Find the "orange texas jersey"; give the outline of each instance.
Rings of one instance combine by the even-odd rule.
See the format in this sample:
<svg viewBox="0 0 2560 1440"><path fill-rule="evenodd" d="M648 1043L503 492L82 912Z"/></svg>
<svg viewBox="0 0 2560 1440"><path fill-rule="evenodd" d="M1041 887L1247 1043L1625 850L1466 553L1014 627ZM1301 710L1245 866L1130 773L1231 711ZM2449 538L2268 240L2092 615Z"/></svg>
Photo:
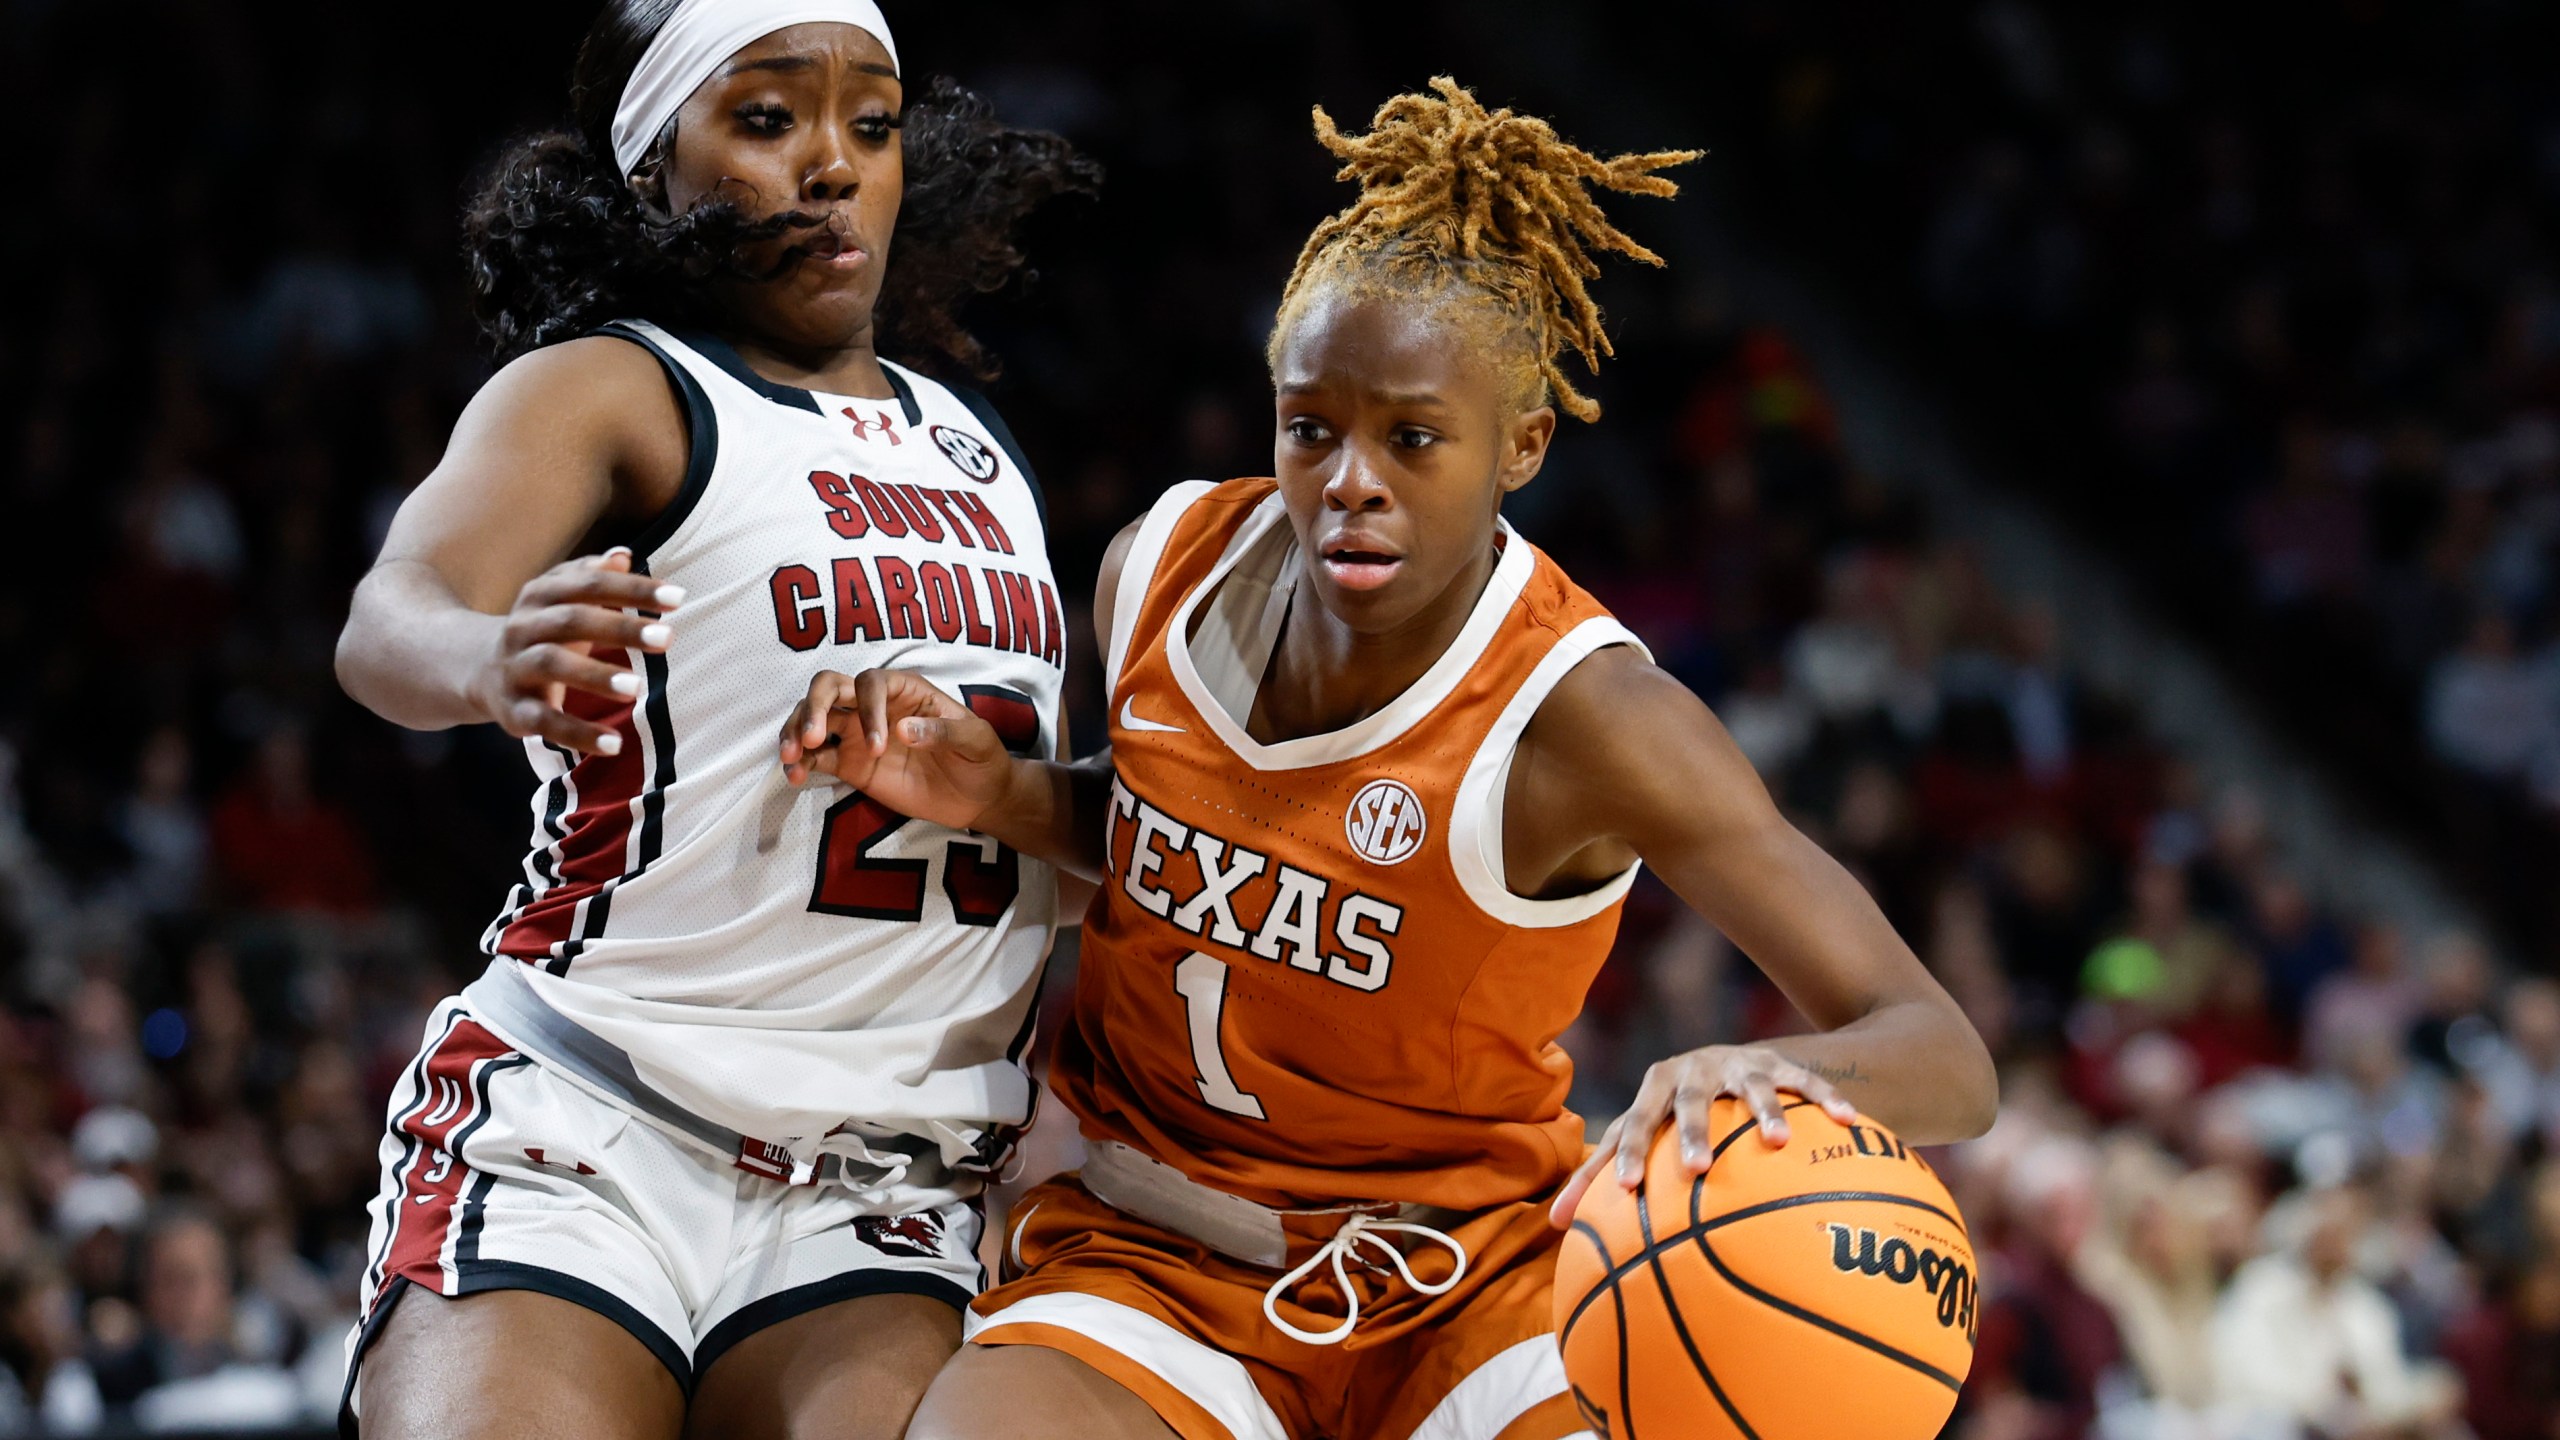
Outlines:
<svg viewBox="0 0 2560 1440"><path fill-rule="evenodd" d="M1080 972L1052 1080L1090 1138L1121 1141L1208 1184L1274 1207L1407 1201L1469 1211L1553 1190L1585 1153L1584 1123L1565 1108L1572 1064L1558 1045L1612 944L1632 868L1592 894L1546 902L1513 896L1502 875L1502 805L1514 745L1540 702L1580 659L1635 638L1506 524L1497 569L1459 637L1419 681L1385 709L1342 730L1265 745L1243 728L1299 569L1295 538L1272 480L1176 486L1151 510L1123 567L1106 664L1115 773L1104 883L1085 924Z"/></svg>

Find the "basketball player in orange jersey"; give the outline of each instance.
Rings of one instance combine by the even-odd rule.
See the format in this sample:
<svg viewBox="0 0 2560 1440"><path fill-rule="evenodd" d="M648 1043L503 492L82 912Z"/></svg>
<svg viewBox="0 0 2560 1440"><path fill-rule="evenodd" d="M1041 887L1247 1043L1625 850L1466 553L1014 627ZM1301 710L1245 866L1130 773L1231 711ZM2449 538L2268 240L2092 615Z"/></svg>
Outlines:
<svg viewBox="0 0 2560 1440"><path fill-rule="evenodd" d="M437 1009L393 1098L344 1414L369 1437L895 1437L961 1334L961 1310L980 1288L978 1191L1029 1116L1035 1089L1020 1060L1055 916L1053 872L992 842L780 784L771 764L771 719L825 665L905 665L979 702L1026 754L1055 751L1064 643L1032 476L988 403L899 362L966 374L982 358L952 308L1020 264L1007 232L1038 200L1092 180L1062 139L1002 127L965 91L907 84L888 25L873 0L608 0L578 57L574 130L533 137L510 152L470 213L468 253L484 326L504 365L469 404L441 461L403 504L339 643L339 675L357 700L413 729L490 722L523 739L535 783L524 873L485 936L482 975Z"/></svg>
<svg viewBox="0 0 2560 1440"><path fill-rule="evenodd" d="M978 828L1101 882L1054 1082L1083 1127L1087 1165L1024 1196L1004 1242L1008 1276L974 1305L970 1337L917 1413L916 1440L1179 1435L1188 1440L1539 1440L1583 1431L1549 1330L1557 1226L1604 1165L1628 1186L1666 1122L1702 1171L1714 1097L1746 1099L1770 1143L1785 1142L1781 1092L1869 1114L1924 1144L1978 1134L1994 1112L1994 1073L1980 1040L1852 878L1784 820L1714 716L1499 514L1502 498L1537 475L1561 409L1596 418L1554 363L1568 344L1590 362L1609 347L1583 285L1591 248L1654 259L1600 215L1590 188L1669 196L1675 152L1600 160L1444 81L1382 107L1368 136L1344 137L1317 111L1318 133L1363 193L1309 239L1272 331L1277 479L1177 486L1111 548L1097 591L1112 716L1109 752L1073 766L1013 757L969 710L904 671L822 676L785 726L781 757L795 779L821 769L905 812ZM1565 1104L1571 1065L1554 1043L1582 1005L1641 861L1751 954L1823 1033L1665 1059L1594 1152Z"/></svg>

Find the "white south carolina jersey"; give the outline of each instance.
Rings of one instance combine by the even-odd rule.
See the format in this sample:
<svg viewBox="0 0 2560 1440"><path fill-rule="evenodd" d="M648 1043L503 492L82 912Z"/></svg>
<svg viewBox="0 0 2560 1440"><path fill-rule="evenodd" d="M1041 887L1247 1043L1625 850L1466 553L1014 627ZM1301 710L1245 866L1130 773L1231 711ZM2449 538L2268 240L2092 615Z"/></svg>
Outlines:
<svg viewBox="0 0 2560 1440"><path fill-rule="evenodd" d="M617 756L578 755L528 740L537 785L524 877L483 939L492 967L464 993L473 1013L509 1042L618 1104L778 1178L823 1179L964 1193L1029 1114L1034 1090L1020 1063L1057 912L1053 870L988 838L906 818L841 785L788 786L777 763L780 729L816 673L892 666L917 673L978 710L1018 754L1056 755L1065 617L1046 554L1041 498L1008 430L982 398L885 363L894 399L817 394L764 381L716 338L627 321L606 329L656 354L686 404L692 458L679 498L633 545L636 568L685 591L665 654L606 654L642 675L640 695L623 703L572 694L570 710L621 734Z"/></svg>

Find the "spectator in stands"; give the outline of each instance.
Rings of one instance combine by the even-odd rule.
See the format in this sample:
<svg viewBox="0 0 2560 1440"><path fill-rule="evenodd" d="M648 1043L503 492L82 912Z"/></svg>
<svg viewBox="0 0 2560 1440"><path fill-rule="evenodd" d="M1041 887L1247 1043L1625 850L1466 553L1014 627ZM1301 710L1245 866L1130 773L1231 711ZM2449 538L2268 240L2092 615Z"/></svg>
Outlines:
<svg viewBox="0 0 2560 1440"><path fill-rule="evenodd" d="M2437 661L2428 678L2425 699L2427 736L2438 757L2461 771L2489 781L2512 782L2523 778L2560 743L2560 721L2547 680L2518 653L2512 623L2499 611L2485 608L2473 621L2465 646Z"/></svg>
<svg viewBox="0 0 2560 1440"><path fill-rule="evenodd" d="M2246 959L2228 928L2197 913L2191 903L2191 883L2184 867L2155 860L2137 865L2130 878L2132 908L2122 925L2123 937L2146 945L2157 963L2158 983L2145 996L2155 1013L2172 1022L2194 1013L2217 973L2227 964Z"/></svg>
<svg viewBox="0 0 2560 1440"><path fill-rule="evenodd" d="M182 916L197 909L208 868L209 839L205 821L192 795L192 748L182 727L166 724L152 731L138 757L133 789L123 802L117 820L118 835L134 859L129 876L137 909L147 916Z"/></svg>
<svg viewBox="0 0 2560 1440"><path fill-rule="evenodd" d="M2493 1014L2497 979L2492 957L2476 937L2460 933L2444 935L2428 947L2422 963L2420 1011L2409 1032L2409 1050L2418 1060L2440 1074L2452 1075L2490 1062L2497 1044L2498 1026Z"/></svg>
<svg viewBox="0 0 2560 1440"><path fill-rule="evenodd" d="M2466 1397L2464 1416L2478 1440L2552 1440L2554 1416L2560 1416L2560 1256L2542 1261L2519 1274L2495 1278L2480 1303L2445 1339L2446 1359L2461 1375Z"/></svg>
<svg viewBox="0 0 2560 1440"><path fill-rule="evenodd" d="M129 1344L96 1357L98 1388L108 1407L133 1414L148 1428L173 1428L171 1420L192 1427L218 1423L280 1425L293 1420L301 1408L301 1394L278 1369L243 1362L236 1341L236 1298L228 1242L210 1215L191 1209L174 1207L156 1218L145 1241L140 1332Z"/></svg>
<svg viewBox="0 0 2560 1440"><path fill-rule="evenodd" d="M2515 980L2508 988L2503 1006L2502 1035L2480 1058L2477 1069L2507 1133L2517 1140L2538 1135L2546 1153L2560 1154L2560 981L2538 976Z"/></svg>
<svg viewBox="0 0 2560 1440"><path fill-rule="evenodd" d="M2399 927L2386 923L2368 923L2357 932L2350 968L2321 980L2313 989L2304 1021L2303 1058L2316 1068L2333 1069L2344 1063L2350 1040L2362 1034L2408 1035L2420 1005L2417 985L2405 974L2405 940Z"/></svg>
<svg viewBox="0 0 2560 1440"><path fill-rule="evenodd" d="M2109 1310L2143 1390L2159 1409L2193 1415L2208 1409L2216 1399L2210 1329L2220 1288L2207 1222L2214 1201L2213 1187L2198 1174L2182 1174L2172 1160L2146 1147L2112 1146L2104 1171L2106 1224L2079 1256L2079 1273L2088 1288Z"/></svg>
<svg viewBox="0 0 2560 1440"><path fill-rule="evenodd" d="M0 1273L0 1436L88 1434L104 1421L104 1405L97 1383L82 1355L82 1336L74 1292L61 1274L40 1260L28 1260Z"/></svg>
<svg viewBox="0 0 2560 1440"><path fill-rule="evenodd" d="M212 832L224 887L235 903L252 912L313 911L348 915L363 914L374 904L375 883L369 851L347 814L313 791L307 736L297 724L278 724L260 742L255 768L232 788L213 812Z"/></svg>
<svg viewBox="0 0 2560 1440"><path fill-rule="evenodd" d="M2010 1226L2007 1240L1986 1264L1986 1289L1971 1383L1958 1424L1959 1436L2021 1440L2068 1440L2085 1434L2096 1416L2100 1381L2122 1356L2122 1341L2107 1309L2077 1278L2076 1261L2095 1216L2096 1159L2084 1142L2053 1136L2033 1143L2011 1161L2002 1196Z"/></svg>
<svg viewBox="0 0 2560 1440"><path fill-rule="evenodd" d="M2330 1440L2375 1436L2439 1434L2458 1400L2451 1387L2418 1373L2402 1350L2398 1321L2384 1296L2353 1270L2355 1251L2370 1219L2371 1198L2360 1184L2334 1186L2312 1197L2313 1222L2298 1248L2279 1251L2249 1263L2235 1278L2214 1320L2215 1390L2221 1402L2247 1412L2278 1417Z"/></svg>
<svg viewBox="0 0 2560 1440"><path fill-rule="evenodd" d="M2339 926L2316 906L2298 879L2279 869L2263 873L2254 889L2249 937L2269 983L2269 1000L2277 1017L2289 1023L2300 1019L2311 992L2324 980L2347 967L2347 942Z"/></svg>

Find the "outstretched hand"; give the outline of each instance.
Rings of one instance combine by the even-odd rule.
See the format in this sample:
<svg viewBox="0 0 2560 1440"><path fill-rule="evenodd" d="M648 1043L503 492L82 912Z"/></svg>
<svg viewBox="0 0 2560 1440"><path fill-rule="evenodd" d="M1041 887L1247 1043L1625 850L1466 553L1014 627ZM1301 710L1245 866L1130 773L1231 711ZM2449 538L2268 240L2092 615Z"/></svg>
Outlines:
<svg viewBox="0 0 2560 1440"><path fill-rule="evenodd" d="M587 754L618 755L623 740L619 733L568 713L566 693L573 690L629 704L643 689L639 675L627 665L596 658L598 650L629 656L666 652L672 634L666 618L685 598L684 590L634 571L631 550L618 546L602 554L560 562L524 584L469 685L477 710L514 737L536 736L553 745Z"/></svg>
<svg viewBox="0 0 2560 1440"><path fill-rule="evenodd" d="M1559 1229L1567 1228L1581 1199L1607 1166L1620 1186L1630 1191L1640 1188L1655 1138L1666 1123L1677 1124L1682 1161L1691 1175L1707 1171L1715 1143L1708 1119L1714 1100L1728 1095L1747 1103L1765 1140L1782 1147L1789 1137L1781 1092L1791 1092L1822 1106L1836 1121L1853 1122L1859 1113L1826 1078L1765 1046L1708 1046L1651 1065L1630 1108L1610 1126L1552 1203L1549 1220Z"/></svg>
<svg viewBox="0 0 2560 1440"><path fill-rule="evenodd" d="M778 754L787 781L800 786L822 775L861 790L902 814L966 831L1007 791L1015 761L993 727L958 701L911 672L877 668L851 676L831 671L818 674L782 729Z"/></svg>

